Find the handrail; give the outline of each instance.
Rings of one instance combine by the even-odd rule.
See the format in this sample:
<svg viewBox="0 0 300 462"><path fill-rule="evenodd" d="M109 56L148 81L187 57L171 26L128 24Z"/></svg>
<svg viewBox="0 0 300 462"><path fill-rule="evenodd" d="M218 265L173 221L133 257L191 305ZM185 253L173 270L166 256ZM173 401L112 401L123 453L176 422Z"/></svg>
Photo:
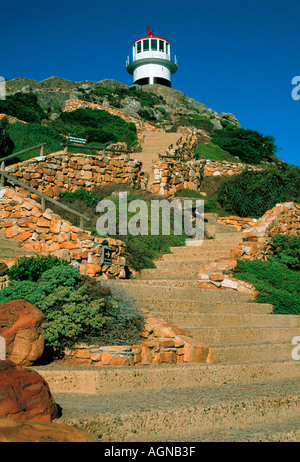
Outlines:
<svg viewBox="0 0 300 462"><path fill-rule="evenodd" d="M47 144L47 143L44 142L37 145L31 147L12 154L8 156L1 158L0 157L0 162L2 162L13 158L16 157L21 154L32 151L36 149L41 148ZM42 153L41 154L42 156Z"/></svg>
<svg viewBox="0 0 300 462"><path fill-rule="evenodd" d="M83 220L90 221L90 218L82 214L54 199L48 196L20 181L10 175L4 171L0 169L0 174L1 176L6 178L10 181L34 194L38 195L42 200L41 203L43 211L45 210L45 202L47 201L73 214L79 217L80 219L80 228L84 229L83 228Z"/></svg>

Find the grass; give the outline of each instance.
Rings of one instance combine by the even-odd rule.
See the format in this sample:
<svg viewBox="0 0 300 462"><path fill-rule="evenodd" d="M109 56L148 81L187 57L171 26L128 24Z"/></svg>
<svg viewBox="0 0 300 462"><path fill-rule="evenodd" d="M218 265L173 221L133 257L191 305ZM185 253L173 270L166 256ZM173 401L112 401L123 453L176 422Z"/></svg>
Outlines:
<svg viewBox="0 0 300 462"><path fill-rule="evenodd" d="M96 206L99 201L103 199L109 199L115 203L116 207L117 229L116 234L109 236L114 238L119 239L126 243L126 250L125 255L128 267L138 271L147 268L154 268L153 261L162 255L170 252L170 247L175 246L181 246L185 245L186 235L175 235L172 230L172 214L171 217L171 230L170 235L162 235L160 222L160 235L151 235L150 230L151 230L150 201L153 199L163 200L161 196L157 196L149 192L143 192L125 185L111 185L103 188L96 188L91 192L82 189L72 193L61 193L60 197L60 201L76 210L83 211L90 219L87 229L95 236L99 236L96 229L96 223L100 215L96 211ZM145 201L148 207L148 226L149 234L145 235L134 235L130 234L126 235L119 234L118 229L119 205L117 196L111 194L121 191L127 192L128 206L131 201L138 199ZM58 212L62 217L70 221L75 225L78 225L77 218L60 209ZM128 222L136 213L128 215ZM107 237L107 234L100 236Z"/></svg>
<svg viewBox="0 0 300 462"><path fill-rule="evenodd" d="M218 161L225 161L237 163L239 160L215 144L213 143L206 144L202 143L199 143L195 149L195 153L200 153L198 154L203 155L208 159Z"/></svg>
<svg viewBox="0 0 300 462"><path fill-rule="evenodd" d="M267 262L257 261L243 261L239 260L236 268L233 274L235 278L250 282L259 292L255 302L262 303L269 303L273 305L273 312L279 314L300 314L300 272L294 271L290 269L285 265L270 258Z"/></svg>

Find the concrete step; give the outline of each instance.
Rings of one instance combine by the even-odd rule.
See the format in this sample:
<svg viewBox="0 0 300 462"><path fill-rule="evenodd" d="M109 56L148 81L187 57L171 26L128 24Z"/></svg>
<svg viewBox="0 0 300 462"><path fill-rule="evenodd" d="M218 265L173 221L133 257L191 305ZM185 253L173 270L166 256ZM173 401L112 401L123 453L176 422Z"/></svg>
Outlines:
<svg viewBox="0 0 300 462"><path fill-rule="evenodd" d="M192 313L175 310L169 311L164 310L163 313L164 319L168 322L175 325L181 326L189 324L195 328L208 327L214 328L237 327L262 327L293 328L297 327L300 328L300 318L298 315L258 314L244 314L232 312L233 313L216 313L212 312L208 313ZM163 312L158 311L153 311L151 312L154 316L161 317Z"/></svg>
<svg viewBox="0 0 300 462"><path fill-rule="evenodd" d="M214 363L224 365L230 363L244 364L252 363L256 364L258 362L269 364L271 363L275 363L275 367L279 370L283 361L286 364L292 360L292 347L291 342L285 343L272 343L250 344L222 345L214 346ZM295 363L296 371L296 377L300 377L300 364L296 361L292 361Z"/></svg>
<svg viewBox="0 0 300 462"><path fill-rule="evenodd" d="M202 266L198 264L198 268L190 268L182 269L180 266L179 268L173 263L169 268L161 269L146 269L142 270L140 277L142 280L146 279L150 279L155 280L153 279L163 280L174 279L178 280L189 279L194 280L196 283L198 280L198 274Z"/></svg>
<svg viewBox="0 0 300 462"><path fill-rule="evenodd" d="M224 364L218 363L209 364L197 363L140 367L111 367L71 366L57 362L44 366L32 366L31 368L39 373L47 382L52 393L96 394L101 395L111 395L115 393L145 390L158 390L179 389L191 387L201 387L226 384L237 384L251 381L255 383L261 381L263 376L264 382L285 379L299 379L299 363L290 358L286 361L271 362L263 361L249 361L243 364L231 363Z"/></svg>
<svg viewBox="0 0 300 462"><path fill-rule="evenodd" d="M164 300L163 304L158 304L157 301L150 298L143 298L139 300L143 306L153 313L156 312L160 317L167 313L185 312L185 311L192 315L196 316L201 313L216 314L224 315L225 314L239 313L248 314L270 314L274 308L271 304L267 304L251 302L233 302L229 303L225 301L216 301L190 300L184 300L172 299Z"/></svg>
<svg viewBox="0 0 300 462"><path fill-rule="evenodd" d="M167 300L171 299L182 300L192 300L215 303L216 302L224 302L224 291L218 290L213 290L199 289L196 282L188 281L181 286L178 285L176 280L172 286L172 281L159 281L135 279L136 280L118 281L115 285L113 282L106 284L119 293L119 296L129 296L138 300L146 298L147 299L151 298L154 300ZM251 295L229 290L226 293L226 303L239 302L251 302L252 298Z"/></svg>
<svg viewBox="0 0 300 462"><path fill-rule="evenodd" d="M210 327L204 328L194 328L187 323L184 325L180 325L180 327L189 331L195 339L199 340L206 345L213 348L218 345L247 344L260 343L258 344L273 343L277 344L280 343L291 343L293 338L299 335L299 328L295 327L285 327L281 328L275 327L241 327L219 328Z"/></svg>
<svg viewBox="0 0 300 462"><path fill-rule="evenodd" d="M210 386L190 387L177 389L136 391L111 394L107 395L54 394L55 401L63 410L63 415L57 422L64 423L78 426L88 431L97 441L108 442L129 442L140 441L147 442L184 440L189 442L189 436L204 432L229 429L238 430L254 425L269 424L287 420L299 420L300 407L299 390L299 379L286 380L251 383L227 384Z"/></svg>
<svg viewBox="0 0 300 462"><path fill-rule="evenodd" d="M189 442L207 442L216 443L220 442L227 443L233 442L237 443L258 442L281 442L300 442L300 426L299 419L293 420L286 420L279 422L262 424L249 426L238 429L232 429L228 427L227 429L218 431L204 432L197 433L189 436ZM179 439L177 442L181 442Z"/></svg>
<svg viewBox="0 0 300 462"><path fill-rule="evenodd" d="M251 302L252 298L251 295L235 291L228 290L225 295L224 291L202 289L198 288L196 283L191 282L188 286L176 286L176 280L173 286L171 281L161 281L159 285L159 281L134 279L136 280L126 280L114 282L114 281L108 283L109 287L118 289L120 295L130 295L138 299L143 298L151 298L154 300L167 300L171 299L204 301L213 303L217 301L224 302L224 293L226 298L226 303L237 302Z"/></svg>

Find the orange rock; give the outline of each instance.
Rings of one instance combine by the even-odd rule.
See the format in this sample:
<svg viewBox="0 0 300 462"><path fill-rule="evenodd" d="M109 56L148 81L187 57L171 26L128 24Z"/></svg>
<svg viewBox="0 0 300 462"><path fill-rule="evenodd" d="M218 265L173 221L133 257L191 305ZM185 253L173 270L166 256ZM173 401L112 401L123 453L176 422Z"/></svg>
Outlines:
<svg viewBox="0 0 300 462"><path fill-rule="evenodd" d="M184 362L206 362L207 358L209 354L209 348L199 341L195 339L183 336L181 336L181 339L184 340Z"/></svg>
<svg viewBox="0 0 300 462"><path fill-rule="evenodd" d="M40 227L45 228L49 228L50 226L50 222L49 220L42 217L40 217L39 219L38 217L37 226Z"/></svg>
<svg viewBox="0 0 300 462"><path fill-rule="evenodd" d="M103 365L109 365L111 360L112 359L111 354L110 354L106 352L102 352L101 357L101 361Z"/></svg>
<svg viewBox="0 0 300 462"><path fill-rule="evenodd" d="M28 231L26 232L24 232L12 238L15 240L21 240L19 241L23 242L30 238L33 235Z"/></svg>

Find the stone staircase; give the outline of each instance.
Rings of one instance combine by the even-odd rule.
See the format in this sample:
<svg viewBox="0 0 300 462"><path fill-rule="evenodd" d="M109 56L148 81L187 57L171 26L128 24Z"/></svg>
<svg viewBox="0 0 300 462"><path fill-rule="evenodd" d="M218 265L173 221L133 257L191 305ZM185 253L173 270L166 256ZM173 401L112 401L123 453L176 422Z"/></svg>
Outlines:
<svg viewBox="0 0 300 462"><path fill-rule="evenodd" d="M300 441L299 361L292 360L292 338L300 333L300 321L298 316L271 315L272 305L254 303L250 295L230 290L217 290L199 289L197 285L197 275L203 264L224 257L229 257L230 250L241 241L241 234L223 226L215 229L215 239L205 241L202 246L196 247L173 248L171 254L163 256L156 264L156 268L142 271L141 279L109 282L115 297L148 309L151 313L191 332L193 336L214 349L215 359L213 364L196 363L186 364L119 368L115 367L59 366L54 364L36 368L47 380L57 402L62 408L63 415L58 422L74 424L88 430L97 441L143 442L266 441Z"/></svg>
<svg viewBox="0 0 300 462"><path fill-rule="evenodd" d="M164 154L166 150L171 144L175 144L179 139L182 135L179 133L171 133L148 131L144 131L144 141L142 145L142 151L134 154L134 159L143 162L143 172L147 175L149 175L148 189L150 189L154 178L153 176L152 161L159 158L157 154Z"/></svg>

